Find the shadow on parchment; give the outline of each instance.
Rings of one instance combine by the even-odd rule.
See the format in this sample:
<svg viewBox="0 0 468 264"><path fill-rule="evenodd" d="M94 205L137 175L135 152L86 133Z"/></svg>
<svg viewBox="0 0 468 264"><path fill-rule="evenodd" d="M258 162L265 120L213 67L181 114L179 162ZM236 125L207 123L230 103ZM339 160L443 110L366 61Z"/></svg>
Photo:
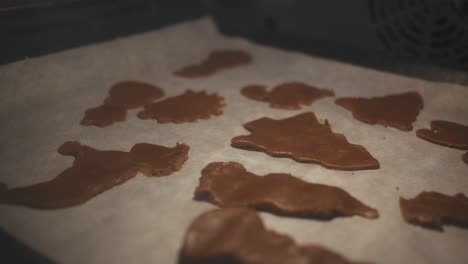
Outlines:
<svg viewBox="0 0 468 264"><path fill-rule="evenodd" d="M0 263L22 263L41 264L45 264L54 263L53 261L38 253L21 242L17 240L10 235L2 229L0 229Z"/></svg>

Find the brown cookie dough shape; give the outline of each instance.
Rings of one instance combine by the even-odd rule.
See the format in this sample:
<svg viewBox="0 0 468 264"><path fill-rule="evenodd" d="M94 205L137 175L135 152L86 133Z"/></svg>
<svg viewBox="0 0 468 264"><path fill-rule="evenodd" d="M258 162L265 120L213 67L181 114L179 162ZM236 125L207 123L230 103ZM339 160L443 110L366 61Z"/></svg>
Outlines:
<svg viewBox="0 0 468 264"><path fill-rule="evenodd" d="M200 64L196 65L190 65L183 68L173 73L179 77L190 78L194 78L207 77L212 75L218 72L223 70L237 67L249 64L252 62L252 57L247 53L243 51L237 50L217 50L210 53L207 59L203 60Z"/></svg>
<svg viewBox="0 0 468 264"><path fill-rule="evenodd" d="M85 111L85 115L81 121L80 124L85 126L89 126L106 127L118 122L124 122L127 118L127 110L119 106L116 106L104 104L93 108L90 108Z"/></svg>
<svg viewBox="0 0 468 264"><path fill-rule="evenodd" d="M420 129L416 131L416 135L420 138L429 142L440 145L457 149L468 150L468 126L452 122L439 120L435 120L430 123L431 129ZM463 161L468 164L468 152L461 157Z"/></svg>
<svg viewBox="0 0 468 264"><path fill-rule="evenodd" d="M230 208L228 209L219 209L206 212L194 219L186 232L179 255L179 264L258 264L310 264L315 263L342 264L363 263L350 261L339 254L321 246L315 245L309 245L299 246L291 237L266 229L262 220L255 211L244 208Z"/></svg>
<svg viewBox="0 0 468 264"><path fill-rule="evenodd" d="M413 199L400 198L400 207L403 218L406 222L433 229L442 230L442 224L450 224L468 228L468 199L465 195L461 193L451 196L436 192L425 192L427 191L421 193Z"/></svg>
<svg viewBox="0 0 468 264"><path fill-rule="evenodd" d="M248 98L259 101L268 102L272 108L289 109L293 110L296 109L300 109L304 105L309 105L322 98L329 96L334 96L334 92L329 90L319 88L300 82L288 82L276 86L269 92L265 86L257 85L250 85L241 89L241 94Z"/></svg>
<svg viewBox="0 0 468 264"><path fill-rule="evenodd" d="M468 149L468 126L463 125L452 122L439 120L435 120L430 123L431 129L420 129L416 131L416 135L420 138L430 142L436 144L453 148L462 149Z"/></svg>
<svg viewBox="0 0 468 264"><path fill-rule="evenodd" d="M252 134L234 137L231 141L231 146L238 148L247 148L265 152L267 154L274 157L288 157L300 162L314 162L331 169L350 170L379 169L379 162L362 146L349 143L343 134L333 133L327 120L324 124L319 123L313 112L307 112L289 118L278 120L267 118L263 118L244 124L244 127Z"/></svg>
<svg viewBox="0 0 468 264"><path fill-rule="evenodd" d="M338 216L350 216L357 215L371 219L378 218L378 211L364 204L342 189L336 187L319 184L308 183L289 174L275 173L259 176L247 171L241 164L233 162L215 162L209 164L203 169L199 184L195 191L195 198L199 200L206 200L221 207L249 207L285 216L302 217L321 219L331 219Z"/></svg>
<svg viewBox="0 0 468 264"><path fill-rule="evenodd" d="M224 97L217 95L216 93L212 94L208 94L204 91L195 92L195 91L188 90L183 94L176 96L167 98L164 100L149 104L144 106L144 110L138 113L138 117L141 119L155 119L160 123L173 123L194 122L201 119L208 119L212 116L222 115L224 106L225 106Z"/></svg>
<svg viewBox="0 0 468 264"><path fill-rule="evenodd" d="M112 86L107 97L102 105L86 110L85 115L81 121L81 124L87 126L93 126L104 127L112 125L113 123L125 121L127 114L127 110L141 107L149 103L162 97L164 93L162 89L146 83L135 81L123 81Z"/></svg>
<svg viewBox="0 0 468 264"><path fill-rule="evenodd" d="M416 119L424 105L423 100L419 93L413 92L408 92L406 93L389 95L381 97L365 98L340 98L335 101L336 104L352 112L354 118L362 122L369 124L379 124L385 127L392 127L404 131L411 131L413 128L412 124Z"/></svg>
<svg viewBox="0 0 468 264"><path fill-rule="evenodd" d="M84 203L99 194L115 186L119 185L136 176L138 172L146 176L166 176L180 169L188 157L189 145L179 144L172 148L144 143L134 145L129 152L119 151L103 151L75 142L66 142L59 147L58 152L64 155L69 155L75 157L75 161L71 167L65 170L52 180L28 186L7 189L5 185L0 190L0 204L14 204L43 209L56 209L78 205Z"/></svg>

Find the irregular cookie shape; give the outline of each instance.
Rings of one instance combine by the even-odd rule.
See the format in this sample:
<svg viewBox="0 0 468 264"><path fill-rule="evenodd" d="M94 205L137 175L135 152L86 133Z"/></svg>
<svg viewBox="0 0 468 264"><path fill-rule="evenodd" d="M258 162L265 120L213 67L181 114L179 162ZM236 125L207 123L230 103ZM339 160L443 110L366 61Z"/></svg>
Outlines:
<svg viewBox="0 0 468 264"><path fill-rule="evenodd" d="M417 130L416 135L420 138L430 142L436 144L453 148L462 149L468 149L468 126L446 121L436 120L431 122L431 129L421 129Z"/></svg>
<svg viewBox="0 0 468 264"><path fill-rule="evenodd" d="M216 94L208 94L204 91L196 92L189 90L184 93L184 94L168 98L164 100L150 104L144 106L144 110L138 113L138 117L141 119L155 119L160 123L171 123L193 122L202 119L208 119L212 116L217 116L223 114L223 108L225 105L224 98Z"/></svg>
<svg viewBox="0 0 468 264"><path fill-rule="evenodd" d="M378 212L358 200L342 189L336 187L319 184L308 183L289 174L275 173L259 176L247 171L241 164L233 162L214 162L206 166L202 171L202 176L195 192L195 199L205 199L221 207L250 207L280 215L324 219L329 219L339 216L348 216L357 215L371 219L378 218Z"/></svg>
<svg viewBox="0 0 468 264"><path fill-rule="evenodd" d="M412 124L416 119L424 105L422 97L417 92L409 92L400 94L390 95L381 97L365 98L339 98L334 102L339 105L352 112L354 118L362 122L374 125L375 124L379 124L385 127L392 127L404 131L411 131L413 128Z"/></svg>
<svg viewBox="0 0 468 264"><path fill-rule="evenodd" d="M267 229L258 215L254 211L243 208L232 208L228 209L219 209L206 212L194 219L186 232L181 250L179 254L179 264L285 264L310 264L314 263L333 264L348 264L357 263L346 259L337 253L318 245L309 245L299 246L292 238Z"/></svg>
<svg viewBox="0 0 468 264"><path fill-rule="evenodd" d="M464 227L468 227L468 199L464 194L460 193L453 196L450 196L435 192L421 192L419 195L412 199L408 199L400 198L400 207L403 218L409 223L419 225L430 228L442 230L442 224L451 224Z"/></svg>
<svg viewBox="0 0 468 264"><path fill-rule="evenodd" d="M265 86L257 85L250 85L245 87L241 90L241 94L251 99L259 101L269 102L271 108L290 109L300 109L304 105L310 105L315 101L328 96L334 96L334 92L329 90L317 88L300 82L291 82L287 83L284 83L274 87L271 92L268 92Z"/></svg>
<svg viewBox="0 0 468 264"><path fill-rule="evenodd" d="M468 150L468 126L463 125L447 121L435 120L431 122L431 129L420 129L416 131L416 135L420 138L430 142L436 144L453 148L460 149ZM468 153L461 157L463 161L468 164Z"/></svg>
<svg viewBox="0 0 468 264"><path fill-rule="evenodd" d="M180 169L188 157L189 146L180 144L172 148L144 143L134 145L130 152L118 151L101 151L77 142L66 142L59 147L58 152L64 155L69 155L75 157L73 165L49 181L28 186L9 189L4 186L0 190L0 203L22 205L34 208L45 209L57 209L82 204L99 194L115 186L119 185L136 176L138 172L146 176L166 176Z"/></svg>
<svg viewBox="0 0 468 264"><path fill-rule="evenodd" d="M126 120L127 116L127 110L119 106L116 106L104 104L93 108L90 108L85 111L85 115L79 124L89 126L106 127L118 122L122 122Z"/></svg>
<svg viewBox="0 0 468 264"><path fill-rule="evenodd" d="M195 78L206 77L214 74L218 72L226 69L233 68L241 66L246 65L252 62L252 57L247 53L242 51L234 50L218 50L210 53L207 59L203 60L199 65L191 65L183 68L175 72L174 74L180 77L189 78Z"/></svg>
<svg viewBox="0 0 468 264"><path fill-rule="evenodd" d="M157 99L161 98L164 94L160 88L142 82L134 81L125 81L116 84L111 87L109 94L102 105L86 110L85 115L81 121L81 124L87 126L94 126L103 127L112 125L113 123L125 121L127 114L127 110L141 107Z"/></svg>
<svg viewBox="0 0 468 264"><path fill-rule="evenodd" d="M276 120L268 118L263 118L244 124L244 127L252 133L250 135L238 136L231 140L231 146L239 148L249 148L264 152L270 156L279 157L288 157L300 162L311 162L318 163L328 168L346 170L379 169L379 162L362 146L349 143L345 137L341 134L333 133L327 120L324 124L319 123L313 112L308 112L288 118L280 120Z"/></svg>

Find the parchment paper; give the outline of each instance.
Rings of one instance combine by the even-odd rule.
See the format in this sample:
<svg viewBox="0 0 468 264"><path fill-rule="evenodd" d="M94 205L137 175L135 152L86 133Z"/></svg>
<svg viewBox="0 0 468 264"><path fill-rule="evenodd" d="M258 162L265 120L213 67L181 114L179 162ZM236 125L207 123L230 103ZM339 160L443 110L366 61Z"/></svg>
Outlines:
<svg viewBox="0 0 468 264"><path fill-rule="evenodd" d="M55 261L66 263L175 263L183 234L192 219L214 205L191 200L203 166L214 161L238 161L253 173L288 172L310 182L329 184L341 187L381 212L379 220L369 220L359 217L340 218L330 221L320 221L279 217L265 213L261 214L268 227L292 236L300 243L317 243L328 247L352 259L388 263L465 263L468 259L468 230L449 226L441 233L406 224L400 216L399 196L412 197L424 190L434 190L452 195L458 192L468 193L468 166L461 161L462 151L431 144L416 137L415 133L368 125L353 119L350 112L334 104L334 98L328 98L296 111L270 109L266 104L245 99L239 92L244 85L255 83L273 85L286 81L302 81L334 90L338 96L374 96L417 90L424 98L425 107L415 123L415 129L428 127L430 120L441 119L468 124L468 87L418 80L253 44L241 39L223 37L217 33L212 22L206 18L157 31L18 62L0 67L0 120L2 124L0 135L0 180L12 187L26 185L51 179L72 164L72 158L59 155L56 150L66 140L76 140L99 149L128 150L136 143L143 142L173 146L179 141L191 145L190 156L182 170L168 177L150 178L139 175L126 183L102 194L83 205L61 210L38 210L15 206L0 205L0 226L12 235ZM247 133L240 124L262 117L285 118L305 111L313 111L321 120L328 119L334 131L344 133L350 142L362 145L380 161L381 169L377 170L351 172L330 170L314 164L301 164L285 158L272 158L263 153L230 148L230 138ZM101 104L113 82L129 79L145 81L162 87L168 96L177 95L188 89L214 91L226 97L225 115L196 123L164 124L136 118L136 111L130 111L128 121L107 128L87 127L79 125L85 109ZM242 49L251 53L255 59L255 64L223 72L212 77L191 80L176 77L171 73L178 68L201 61L212 49Z"/></svg>

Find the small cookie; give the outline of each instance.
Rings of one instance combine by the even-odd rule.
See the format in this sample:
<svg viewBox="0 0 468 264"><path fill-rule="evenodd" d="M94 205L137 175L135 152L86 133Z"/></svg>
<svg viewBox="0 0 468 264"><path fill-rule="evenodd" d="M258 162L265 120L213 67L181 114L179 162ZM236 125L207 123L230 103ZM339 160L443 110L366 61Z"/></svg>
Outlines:
<svg viewBox="0 0 468 264"><path fill-rule="evenodd" d="M354 118L362 122L369 124L378 124L387 127L392 127L404 131L411 131L413 128L412 123L416 121L416 119L424 105L423 100L420 94L415 92L408 92L406 93L390 95L381 97L365 98L340 98L335 101L336 104L352 112Z"/></svg>
<svg viewBox="0 0 468 264"><path fill-rule="evenodd" d="M468 149L468 126L452 122L439 120L435 120L430 123L431 129L421 129L417 130L416 135L420 138L430 142L436 144L453 148L462 149Z"/></svg>
<svg viewBox="0 0 468 264"><path fill-rule="evenodd" d="M299 109L303 106L310 105L317 100L330 96L334 96L334 92L329 90L319 88L300 82L288 82L276 86L269 92L265 86L257 85L250 85L245 87L241 90L241 94L250 99L259 101L268 102L272 108L287 109L296 110L294 109Z"/></svg>
<svg viewBox="0 0 468 264"><path fill-rule="evenodd" d="M224 97L217 95L216 93L212 94L208 94L204 91L196 92L189 90L183 94L176 96L167 98L164 100L149 104L144 106L144 110L138 113L138 117L141 119L154 119L161 123L173 123L194 122L203 119L208 119L212 116L222 115L225 104Z"/></svg>
<svg viewBox="0 0 468 264"><path fill-rule="evenodd" d="M112 86L107 97L102 105L92 108L86 110L83 118L80 123L86 126L93 126L104 127L109 126L117 122L122 122L126 120L127 114L127 110L141 107L164 96L164 92L160 88L146 83L135 81L123 81Z"/></svg>
<svg viewBox="0 0 468 264"><path fill-rule="evenodd" d="M401 213L405 221L409 223L439 230L442 230L443 224L451 224L463 227L468 227L468 199L464 194L460 193L453 196L450 196L436 192L423 192L414 198L410 199L400 198L400 205Z"/></svg>
<svg viewBox="0 0 468 264"><path fill-rule="evenodd" d="M194 78L207 77L213 75L218 72L224 70L241 66L249 64L252 62L252 57L247 53L243 51L235 50L218 50L210 53L207 59L203 60L200 64L196 65L190 65L183 68L175 72L174 74L180 77L189 78Z"/></svg>

